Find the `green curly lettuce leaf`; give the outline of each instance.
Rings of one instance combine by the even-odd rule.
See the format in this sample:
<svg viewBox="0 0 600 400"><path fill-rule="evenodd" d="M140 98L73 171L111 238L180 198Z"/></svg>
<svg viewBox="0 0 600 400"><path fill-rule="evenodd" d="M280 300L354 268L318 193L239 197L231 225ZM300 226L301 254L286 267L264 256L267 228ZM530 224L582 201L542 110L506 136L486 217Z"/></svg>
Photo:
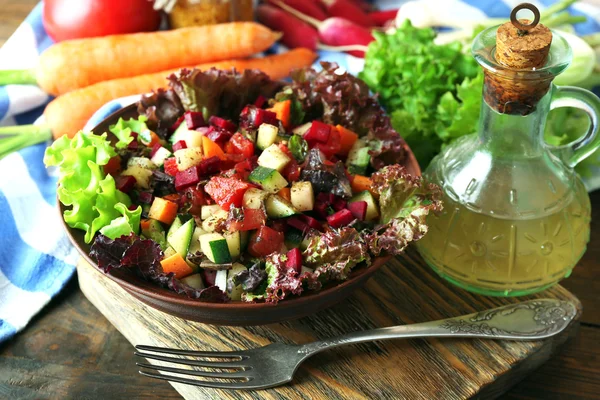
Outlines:
<svg viewBox="0 0 600 400"><path fill-rule="evenodd" d="M120 203L126 209L131 203L129 197L124 193L116 189L115 182L112 176L105 174L103 168L116 153L107 138L106 134L100 135L84 132L80 132L71 139L64 136L57 140L46 150L44 161L47 166L58 167L59 175L57 194L61 203L72 207L64 212L64 220L70 227L86 231L85 242L90 243L97 231L109 224L115 219L124 215L115 206Z"/></svg>
<svg viewBox="0 0 600 400"><path fill-rule="evenodd" d="M133 119L125 120L120 117L117 123L109 126L109 130L117 137L118 141L115 145L117 149L122 149L127 147L133 140L132 131L142 135L149 131L146 122L148 118L144 116L139 116L138 119ZM151 140L149 137L145 139Z"/></svg>
<svg viewBox="0 0 600 400"><path fill-rule="evenodd" d="M404 167L397 165L385 167L372 175L372 189L379 195L382 225L376 227L374 231L365 235L365 241L372 254L377 256L384 252L388 254L399 254L412 242L418 240L427 233L426 216L432 211L437 211L442 209L440 188L434 185L423 186L422 182L420 177L414 177L407 173Z"/></svg>
<svg viewBox="0 0 600 400"><path fill-rule="evenodd" d="M102 227L99 232L111 239L115 239L123 236L127 236L133 233L136 235L139 233L142 209L140 205L133 211L126 207L124 203L117 203L114 207L122 216L112 219L110 223Z"/></svg>

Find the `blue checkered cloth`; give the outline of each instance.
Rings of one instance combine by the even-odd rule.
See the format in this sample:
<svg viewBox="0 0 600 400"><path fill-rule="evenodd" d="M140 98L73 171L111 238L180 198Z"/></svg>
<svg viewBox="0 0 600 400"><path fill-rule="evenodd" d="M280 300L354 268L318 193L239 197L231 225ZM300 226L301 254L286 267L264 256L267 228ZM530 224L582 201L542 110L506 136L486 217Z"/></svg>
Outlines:
<svg viewBox="0 0 600 400"><path fill-rule="evenodd" d="M0 161L0 209L6 210L0 214L0 342L4 341L26 326L30 319L39 311L62 289L74 272L78 255L63 232L56 206L56 177L46 170L42 161L47 144L40 144L11 155ZM42 25L42 5L40 2L13 35L0 50L0 69L21 69L34 67L40 53L52 44ZM0 88L0 125L20 125L43 122L41 115L44 107L51 98L37 87L24 85L9 85ZM460 11L462 17L466 14L494 17L507 17L512 9L520 0L446 0L444 5ZM579 4L570 8L571 14L588 16L588 22L576 26L577 33L582 34L600 31L600 10L588 4ZM321 52L321 59L335 62L355 74L363 68L363 61L348 55L330 52ZM99 110L86 125L91 128L111 113L126 105L136 101L139 95L110 102ZM396 0L377 0L378 5L383 9L396 8L402 1ZM555 1L552 0L531 1L542 9ZM281 51L280 47L274 47L271 52Z"/></svg>

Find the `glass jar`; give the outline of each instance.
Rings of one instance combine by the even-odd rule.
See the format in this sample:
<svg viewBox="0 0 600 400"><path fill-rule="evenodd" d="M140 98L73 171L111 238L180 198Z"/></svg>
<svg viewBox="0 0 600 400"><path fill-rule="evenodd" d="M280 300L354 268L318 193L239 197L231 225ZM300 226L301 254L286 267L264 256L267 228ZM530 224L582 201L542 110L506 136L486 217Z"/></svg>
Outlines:
<svg viewBox="0 0 600 400"><path fill-rule="evenodd" d="M169 21L172 28L179 28L188 26L207 25L238 21L253 21L253 0L178 0L169 14Z"/></svg>
<svg viewBox="0 0 600 400"><path fill-rule="evenodd" d="M429 233L417 243L419 251L429 265L441 276L460 287L481 294L501 296L519 296L541 291L568 276L585 251L589 238L591 213L589 197L580 179L573 169L575 165L595 151L600 145L598 131L599 99L589 91L574 87L555 87L551 80L566 69L571 60L571 50L565 39L554 31L547 61L540 69L514 70L500 63L495 58L497 27L484 31L476 38L472 48L473 55L484 69L485 76L482 106L478 131L451 144L431 162L424 174L424 180L440 185L444 193L444 209L441 214L428 216ZM587 113L591 122L587 135L568 145L554 148L544 142L543 135L546 118L550 110L559 107L575 107Z"/></svg>

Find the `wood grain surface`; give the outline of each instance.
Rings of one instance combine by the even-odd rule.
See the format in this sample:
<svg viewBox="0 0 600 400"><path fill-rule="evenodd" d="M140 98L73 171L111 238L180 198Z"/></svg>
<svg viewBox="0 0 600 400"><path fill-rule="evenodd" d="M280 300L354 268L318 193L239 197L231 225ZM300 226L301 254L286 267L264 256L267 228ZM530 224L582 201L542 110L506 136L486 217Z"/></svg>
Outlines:
<svg viewBox="0 0 600 400"><path fill-rule="evenodd" d="M0 345L0 399L181 399L180 395L166 382L149 379L138 374L131 345L85 297L79 288L77 280L74 276L65 289L30 323L26 329L9 342ZM593 210L591 241L586 254L575 269L570 278L562 282L563 286L578 296L584 307L580 328L573 339L566 342L561 351L501 397L508 400L558 399L600 399L600 196L597 191L591 194ZM4 43L36 4L38 0L0 0L0 46ZM599 5L598 0L587 0Z"/></svg>
<svg viewBox="0 0 600 400"><path fill-rule="evenodd" d="M134 299L115 283L84 261L78 265L79 284L85 295L116 328L134 345L141 344L188 349L226 351L259 347L275 342L305 343L350 332L389 326L422 322L471 313L522 300L511 298L492 298L471 294L448 285L429 269L415 250L411 249L404 255L387 263L367 284L342 303L312 316L284 323L250 327L222 327L192 322L160 312ZM554 338L532 342L445 339L384 341L343 347L316 355L301 366L292 384L272 389L252 392L217 390L173 383L174 388L187 399L239 399L304 398L323 399L340 398L363 399L459 399L471 397L496 398L548 359L576 328L576 322L565 333ZM559 285L531 298L555 298L568 300L580 305L577 299Z"/></svg>

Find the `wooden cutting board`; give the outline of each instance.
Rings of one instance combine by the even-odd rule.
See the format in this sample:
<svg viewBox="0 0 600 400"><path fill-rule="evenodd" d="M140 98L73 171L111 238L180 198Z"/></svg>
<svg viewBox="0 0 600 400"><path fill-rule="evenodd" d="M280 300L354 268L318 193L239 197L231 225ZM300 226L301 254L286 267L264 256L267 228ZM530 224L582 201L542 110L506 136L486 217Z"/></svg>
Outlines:
<svg viewBox="0 0 600 400"><path fill-rule="evenodd" d="M247 327L220 327L187 321L155 310L135 299L96 269L83 261L78 266L79 283L84 294L117 329L134 345L140 344L202 350L235 350L253 348L275 342L302 343L359 330L421 322L471 313L527 299L552 298L572 301L580 311L576 321L562 334L542 341L524 342L455 339L393 340L346 346L315 355L301 365L291 385L260 391L227 391L177 384L171 384L185 399L266 399L287 398L314 399L430 399L495 398L502 394L547 360L577 329L582 306L577 298L560 285L536 295L516 299L478 296L448 284L427 267L413 248L405 254L391 261L345 302L310 317L285 323Z"/></svg>

